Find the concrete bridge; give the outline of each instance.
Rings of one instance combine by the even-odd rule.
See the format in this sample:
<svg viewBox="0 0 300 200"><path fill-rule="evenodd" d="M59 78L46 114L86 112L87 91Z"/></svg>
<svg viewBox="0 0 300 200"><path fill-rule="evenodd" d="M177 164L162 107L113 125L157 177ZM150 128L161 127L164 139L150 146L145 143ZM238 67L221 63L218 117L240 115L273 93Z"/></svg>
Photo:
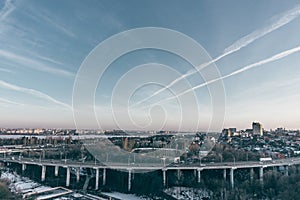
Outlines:
<svg viewBox="0 0 300 200"><path fill-rule="evenodd" d="M27 165L36 165L41 166L42 170L41 175L41 181L45 181L46 177L46 171L47 167L55 167L55 176L59 176L58 175L59 168L66 168L66 186L68 187L70 184L70 168L76 168L76 180L79 181L80 177L80 168L87 168L94 169L96 174L95 189L98 190L99 188L99 175L101 169L102 175L102 182L104 186L106 183L106 170L109 169L128 171L128 191L132 190L131 189L132 179L132 173L146 171L162 170L162 177L163 185L166 186L167 176L167 171L173 170L177 170L179 172L182 170L193 170L197 178L198 183L202 182L201 181L201 171L206 170L223 170L223 177L226 181L227 172L229 169L230 173L230 182L232 189L234 186L234 171L237 169L250 169L250 179L253 180L254 174L254 168L259 168L259 178L262 184L263 182L263 178L264 168L273 167L278 167L280 166L285 167L285 174L288 175L288 170L289 166L294 165L300 165L300 158L292 158L269 161L269 162L250 161L234 162L224 162L218 163L198 164L181 165L165 166L160 166L156 164L133 164L131 163L126 165L123 163L107 163L104 165L100 163L92 162L82 162L66 160L50 160L44 159L34 160L29 158L15 159L8 157L0 157L0 162L7 163L19 163L22 167L22 171L25 171Z"/></svg>

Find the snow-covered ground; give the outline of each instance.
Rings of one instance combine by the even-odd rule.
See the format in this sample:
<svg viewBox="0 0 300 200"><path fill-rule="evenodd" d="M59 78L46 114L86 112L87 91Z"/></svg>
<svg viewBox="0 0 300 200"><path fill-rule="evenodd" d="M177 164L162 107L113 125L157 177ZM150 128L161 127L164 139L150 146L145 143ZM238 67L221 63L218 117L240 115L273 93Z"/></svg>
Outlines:
<svg viewBox="0 0 300 200"><path fill-rule="evenodd" d="M52 187L43 186L25 177L21 177L17 174L14 172L10 172L7 170L2 170L1 176L0 178L3 179L8 180L9 184L9 189L10 187L11 192L19 194L23 194L21 195L31 192L38 192L46 189L50 189Z"/></svg>
<svg viewBox="0 0 300 200"><path fill-rule="evenodd" d="M123 200L146 200L150 199L148 198L139 197L133 194L127 194L116 192L108 192L110 193L103 192L102 194L115 198Z"/></svg>
<svg viewBox="0 0 300 200"><path fill-rule="evenodd" d="M2 169L0 179L4 179L8 181L11 192L19 194L23 196L25 198L26 194L33 193L38 193L52 188L53 187L44 186L38 183L33 181L26 177L22 177L16 173L11 171ZM103 193L103 194L120 199L127 200L151 200L150 198L144 197L139 197L133 194L127 194L116 192L111 192L107 193ZM86 196L81 194L75 193L71 194L73 195L69 195L62 197L56 198L56 200L68 200L77 199L79 195L84 197ZM89 194L87 196L94 196ZM103 199L100 196L99 199Z"/></svg>
<svg viewBox="0 0 300 200"><path fill-rule="evenodd" d="M209 191L201 189L190 188L186 187L174 187L166 189L165 188L164 192L169 195L175 198L175 199L182 200L197 200L210 199L210 196Z"/></svg>

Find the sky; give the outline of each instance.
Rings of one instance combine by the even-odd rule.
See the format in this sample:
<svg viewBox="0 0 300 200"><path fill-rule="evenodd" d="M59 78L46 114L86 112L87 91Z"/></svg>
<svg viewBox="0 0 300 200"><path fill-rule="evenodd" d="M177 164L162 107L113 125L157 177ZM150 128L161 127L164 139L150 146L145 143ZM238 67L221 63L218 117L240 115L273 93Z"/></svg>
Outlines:
<svg viewBox="0 0 300 200"><path fill-rule="evenodd" d="M152 0L141 1L137 0L46 0L42 1L34 0L0 0L0 127L15 128L19 127L40 128L86 128L146 130L202 130L219 131L224 127L250 128L252 121L260 121L267 130L282 127L299 130L300 108L300 48L300 2L296 1L264 0L245 1L233 0L218 1L214 0L190 1L168 0L164 1ZM193 63L173 52L152 48L142 48L120 55L108 65L102 75L96 73L82 79L88 82L94 77L98 80L94 94L94 104L84 104L85 96L74 101L74 87L76 91L76 81L81 80L80 72L89 55L112 37L125 31L145 28L147 27L173 31L187 37L202 48L200 53L194 52L188 42L158 36L158 41L167 45L174 45L178 51L186 49L183 54L196 57L197 63ZM129 46L131 42L144 43L127 31L126 41L117 41L118 47L110 49L98 56L107 58L115 52ZM93 89L86 87L87 92ZM220 120L215 123L214 117ZM85 114L90 111L94 113Z"/></svg>

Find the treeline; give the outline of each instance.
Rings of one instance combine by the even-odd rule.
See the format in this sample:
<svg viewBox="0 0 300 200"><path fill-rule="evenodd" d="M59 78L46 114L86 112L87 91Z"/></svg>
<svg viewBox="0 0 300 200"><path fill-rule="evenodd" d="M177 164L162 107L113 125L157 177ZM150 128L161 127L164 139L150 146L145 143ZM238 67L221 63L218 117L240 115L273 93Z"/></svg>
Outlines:
<svg viewBox="0 0 300 200"><path fill-rule="evenodd" d="M32 137L24 136L23 137L17 138L0 138L0 146L11 145L22 145L26 146L35 145L45 145L49 144L53 145L64 144L73 144L77 142L78 142L78 140L74 140L70 137L46 137L42 138L33 136Z"/></svg>

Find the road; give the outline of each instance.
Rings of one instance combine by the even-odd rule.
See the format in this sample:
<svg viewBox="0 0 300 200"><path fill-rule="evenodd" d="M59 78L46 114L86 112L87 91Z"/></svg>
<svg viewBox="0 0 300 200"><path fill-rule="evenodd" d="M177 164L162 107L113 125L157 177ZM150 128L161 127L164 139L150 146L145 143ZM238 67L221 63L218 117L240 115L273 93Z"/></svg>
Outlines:
<svg viewBox="0 0 300 200"><path fill-rule="evenodd" d="M275 160L269 162L249 161L227 162L222 162L199 164L183 164L164 166L154 163L147 163L137 164L129 163L131 164L117 163L104 163L106 164L91 162L82 162L70 160L57 160L41 159L23 158L19 159L18 157L14 158L10 156L6 158L1 154L0 161L5 162L24 164L35 165L53 166L68 167L72 167L76 168L80 167L85 168L101 168L101 169L105 168L109 169L126 170L163 170L161 169L168 170L175 170L180 169L178 170L207 169L229 169L233 168L238 169L246 168L267 167L283 166L300 165L300 158L291 158Z"/></svg>

